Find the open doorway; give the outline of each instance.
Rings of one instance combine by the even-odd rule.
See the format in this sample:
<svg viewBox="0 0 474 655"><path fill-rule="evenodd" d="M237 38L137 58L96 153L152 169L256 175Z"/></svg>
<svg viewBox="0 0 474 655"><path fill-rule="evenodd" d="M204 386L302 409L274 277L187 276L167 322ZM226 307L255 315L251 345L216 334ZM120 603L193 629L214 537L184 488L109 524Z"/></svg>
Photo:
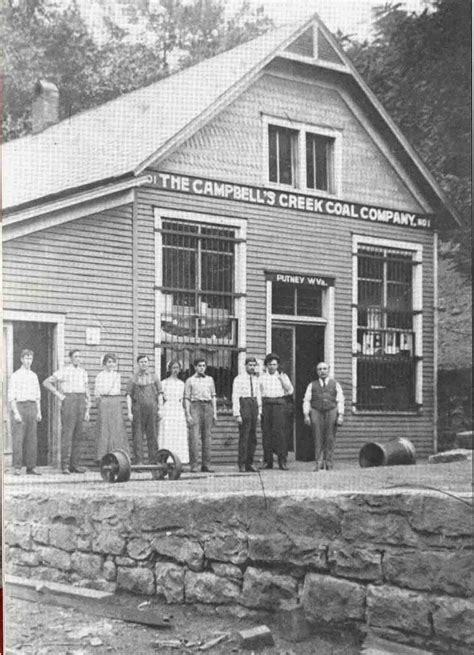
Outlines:
<svg viewBox="0 0 474 655"><path fill-rule="evenodd" d="M325 326L310 324L284 324L272 323L272 351L280 356L282 369L289 375L295 389L294 397L295 405L294 425L293 438L289 444L289 452L294 451L296 460L310 461L314 459L314 445L310 428L304 424L302 404L307 385L315 378L316 364L324 359L325 347Z"/></svg>
<svg viewBox="0 0 474 655"><path fill-rule="evenodd" d="M4 356L9 370L17 370L21 365L20 356L23 349L32 349L34 353L32 369L38 376L40 384L53 372L55 363L54 350L56 325L52 323L29 321L10 321L4 328ZM42 420L38 425L38 465L43 466L52 463L53 454L52 450L53 434L52 403L51 396L41 389L41 402Z"/></svg>

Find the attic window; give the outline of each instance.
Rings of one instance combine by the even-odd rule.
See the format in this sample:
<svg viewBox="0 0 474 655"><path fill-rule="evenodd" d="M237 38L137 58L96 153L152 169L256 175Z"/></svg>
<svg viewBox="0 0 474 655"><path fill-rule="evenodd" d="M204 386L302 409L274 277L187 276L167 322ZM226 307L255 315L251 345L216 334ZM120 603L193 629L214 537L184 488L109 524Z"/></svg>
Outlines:
<svg viewBox="0 0 474 655"><path fill-rule="evenodd" d="M294 41L286 48L287 51L298 55L313 58L314 56L314 39L313 28L311 27L304 32Z"/></svg>
<svg viewBox="0 0 474 655"><path fill-rule="evenodd" d="M343 62L333 47L322 32L318 29L318 58L324 60L334 63L343 64Z"/></svg>

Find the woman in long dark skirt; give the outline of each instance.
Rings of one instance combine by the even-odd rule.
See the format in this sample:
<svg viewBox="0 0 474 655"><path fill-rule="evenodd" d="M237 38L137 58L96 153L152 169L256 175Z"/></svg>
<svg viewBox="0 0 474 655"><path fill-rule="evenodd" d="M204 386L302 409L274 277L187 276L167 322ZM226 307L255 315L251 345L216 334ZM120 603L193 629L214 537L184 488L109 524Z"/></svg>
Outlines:
<svg viewBox="0 0 474 655"><path fill-rule="evenodd" d="M94 394L97 401L98 409L96 428L96 460L100 461L105 454L117 449L129 450L126 429L122 412L121 377L117 370L118 361L115 353L106 353L103 358L103 370L96 376Z"/></svg>

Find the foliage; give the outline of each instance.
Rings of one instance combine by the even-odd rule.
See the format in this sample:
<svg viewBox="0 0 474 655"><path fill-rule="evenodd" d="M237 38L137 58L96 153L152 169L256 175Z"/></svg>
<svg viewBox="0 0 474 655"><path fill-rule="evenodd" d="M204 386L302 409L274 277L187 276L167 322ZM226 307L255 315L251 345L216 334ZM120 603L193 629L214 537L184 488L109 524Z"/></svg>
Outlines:
<svg viewBox="0 0 474 655"><path fill-rule="evenodd" d="M357 68L420 155L466 224L464 229L443 233L443 238L451 241L451 245L444 248L443 254L454 257L459 270L469 277L471 269L470 236L471 189L470 181L471 171L471 4L470 0L432 0L431 5L420 14L408 13L398 4L389 3L377 8L374 22L375 37L373 41L360 43L348 37L342 38L343 45Z"/></svg>
<svg viewBox="0 0 474 655"><path fill-rule="evenodd" d="M131 22L141 25L141 39L130 39L127 32L109 20L105 20L106 39L97 40L89 31L75 2L59 5L51 0L11 0L2 4L1 14L5 61L3 134L5 141L31 132L31 106L34 84L39 78L54 82L60 90L60 119L112 99L119 95L154 82L174 71L199 61L254 37L265 31L272 24L261 9L252 10L245 2L235 14L227 17L224 0L163 0L159 3L142 0L138 2L130 0L127 7Z"/></svg>

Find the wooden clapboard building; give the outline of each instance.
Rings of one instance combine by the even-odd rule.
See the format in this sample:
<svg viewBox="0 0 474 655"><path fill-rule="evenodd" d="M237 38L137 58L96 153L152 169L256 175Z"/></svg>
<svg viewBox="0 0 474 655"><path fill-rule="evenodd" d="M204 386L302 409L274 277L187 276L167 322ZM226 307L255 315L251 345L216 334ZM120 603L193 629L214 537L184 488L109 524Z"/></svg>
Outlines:
<svg viewBox="0 0 474 655"><path fill-rule="evenodd" d="M218 387L220 418L215 433L215 463L233 463L237 457L237 431L229 407L232 380L248 354L263 358L268 351L277 351L296 388L296 420L292 448L297 458L311 459L311 443L301 417L301 399L318 360L325 358L346 391L346 421L339 433L336 454L339 459L354 458L365 441L401 435L410 436L422 457L436 448L436 224L458 220L421 161L362 80L317 16L296 25L283 27L154 84L4 145L4 339L7 373L17 366L21 348L32 347L36 354L34 367L42 379L64 361L70 348L81 348L92 382L105 351L117 351L124 383L132 371L137 353L149 353L163 376L167 360L178 355L188 374L195 356L204 355ZM60 438L58 408L45 392L40 439L40 464L55 463ZM36 88L40 115L47 116L50 88L42 83ZM90 425L84 462L92 460L94 435Z"/></svg>

